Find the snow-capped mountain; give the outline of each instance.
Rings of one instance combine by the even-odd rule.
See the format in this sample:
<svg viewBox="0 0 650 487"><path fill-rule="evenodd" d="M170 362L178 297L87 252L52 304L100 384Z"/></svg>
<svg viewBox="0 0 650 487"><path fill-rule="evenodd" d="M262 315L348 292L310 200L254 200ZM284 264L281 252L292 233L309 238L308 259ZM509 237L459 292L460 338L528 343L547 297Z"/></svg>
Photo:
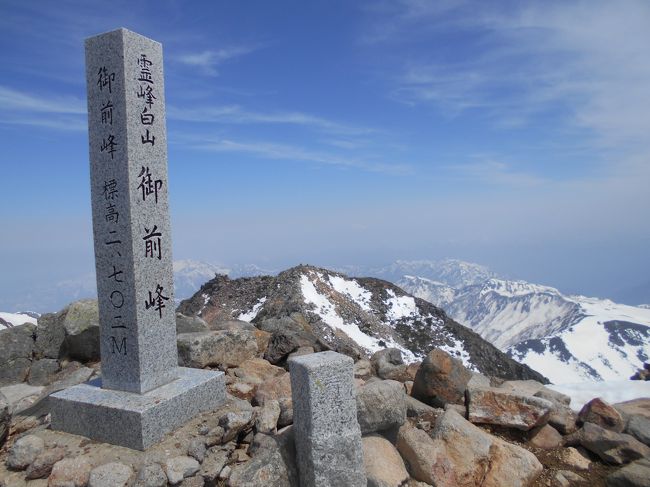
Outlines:
<svg viewBox="0 0 650 487"><path fill-rule="evenodd" d="M316 267L301 265L272 276L232 279L227 276L218 276L208 282L191 298L182 302L178 309L183 314L201 316L212 327L223 321L234 319L247 320L263 330L273 330L274 340L287 341L286 333L295 333L303 340L311 336L311 343L351 355L366 356L386 347L398 347L408 361L418 360L435 347L443 349L460 359L469 367L492 376L543 379L539 374L509 358L474 332L450 319L442 310L423 300L408 294L390 282L373 278L351 278L343 274Z"/></svg>
<svg viewBox="0 0 650 487"><path fill-rule="evenodd" d="M231 270L229 268L195 260L178 260L173 262L174 283L175 291L175 298L179 301L188 297L195 293L203 283L215 277L216 274L230 274Z"/></svg>
<svg viewBox="0 0 650 487"><path fill-rule="evenodd" d="M517 360L527 364L556 383L580 382L586 380L628 379L650 355L650 309L617 304L609 300L564 295L555 288L519 281L512 281L491 277L481 282L460 287L452 287L449 283L407 274L397 282L403 289L444 309L453 319L471 328ZM463 264L462 269L472 268Z"/></svg>
<svg viewBox="0 0 650 487"><path fill-rule="evenodd" d="M387 266L367 270L366 275L379 277L396 283L405 276L416 276L457 289L470 285L481 283L490 278L497 277L495 273L484 266L455 259L447 259L438 261L428 260L398 260Z"/></svg>

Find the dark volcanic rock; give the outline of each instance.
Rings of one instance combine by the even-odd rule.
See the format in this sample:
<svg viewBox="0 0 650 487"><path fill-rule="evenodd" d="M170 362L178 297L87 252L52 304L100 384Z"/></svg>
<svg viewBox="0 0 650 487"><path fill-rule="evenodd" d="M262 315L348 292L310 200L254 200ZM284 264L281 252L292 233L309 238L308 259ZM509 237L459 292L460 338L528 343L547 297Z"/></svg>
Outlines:
<svg viewBox="0 0 650 487"><path fill-rule="evenodd" d="M448 403L463 404L467 384L472 376L471 372L463 366L461 362L440 349L434 349L425 358L416 374L412 392L412 396L427 404L436 407L443 407Z"/></svg>
<svg viewBox="0 0 650 487"><path fill-rule="evenodd" d="M24 324L17 326L0 330L0 386L23 382L27 377L32 361L32 354L34 347L34 337L36 326L32 324Z"/></svg>

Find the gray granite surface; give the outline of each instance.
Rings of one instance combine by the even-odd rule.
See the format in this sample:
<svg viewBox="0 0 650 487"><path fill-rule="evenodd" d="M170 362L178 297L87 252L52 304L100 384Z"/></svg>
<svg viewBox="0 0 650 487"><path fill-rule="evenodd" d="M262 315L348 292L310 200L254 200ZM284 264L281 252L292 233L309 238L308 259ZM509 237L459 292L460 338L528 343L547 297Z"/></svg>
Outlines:
<svg viewBox="0 0 650 487"><path fill-rule="evenodd" d="M86 40L86 79L87 83L92 212L100 322L100 343L104 388L142 393L174 380L177 363L170 224L168 202L167 151L162 49L159 43L124 29L119 29Z"/></svg>
<svg viewBox="0 0 650 487"><path fill-rule="evenodd" d="M53 394L50 399L53 429L88 437L95 440L139 450L143 450L157 442L166 434L179 427L199 413L215 409L225 401L225 387L224 374L220 372L186 368L178 368L178 379L144 394L140 394L101 388L99 381L78 385Z"/></svg>
<svg viewBox="0 0 650 487"><path fill-rule="evenodd" d="M360 429L357 418L352 359L344 355L329 351L296 357L289 360L294 415L293 424L296 446L296 451L302 487L317 486L321 487L336 486L365 487L367 483L363 461L363 453Z"/></svg>

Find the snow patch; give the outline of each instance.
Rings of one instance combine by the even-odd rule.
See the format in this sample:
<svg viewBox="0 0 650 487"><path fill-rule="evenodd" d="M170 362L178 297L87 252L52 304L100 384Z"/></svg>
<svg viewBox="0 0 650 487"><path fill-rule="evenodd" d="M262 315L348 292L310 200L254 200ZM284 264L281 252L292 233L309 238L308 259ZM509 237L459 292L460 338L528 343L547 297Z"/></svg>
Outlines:
<svg viewBox="0 0 650 487"><path fill-rule="evenodd" d="M20 313L16 313L0 312L0 319L1 319L13 326L21 325L25 323L29 323L37 325L37 319L25 314ZM0 324L0 329L6 328L1 322Z"/></svg>
<svg viewBox="0 0 650 487"><path fill-rule="evenodd" d="M252 309L247 312L240 314L237 319L242 321L251 322L257 315L266 301L268 297L263 297L254 305Z"/></svg>
<svg viewBox="0 0 650 487"><path fill-rule="evenodd" d="M397 297L393 290L389 289L387 291L390 297L387 299L386 303L388 307L387 317L392 320L398 320L404 318L410 318L419 316L419 312L414 298L410 296L405 296Z"/></svg>
<svg viewBox="0 0 650 487"><path fill-rule="evenodd" d="M329 277L329 281L334 290L345 295L356 303L365 311L370 311L370 301L372 296L371 292L363 287L355 280L347 280L341 277L330 275Z"/></svg>

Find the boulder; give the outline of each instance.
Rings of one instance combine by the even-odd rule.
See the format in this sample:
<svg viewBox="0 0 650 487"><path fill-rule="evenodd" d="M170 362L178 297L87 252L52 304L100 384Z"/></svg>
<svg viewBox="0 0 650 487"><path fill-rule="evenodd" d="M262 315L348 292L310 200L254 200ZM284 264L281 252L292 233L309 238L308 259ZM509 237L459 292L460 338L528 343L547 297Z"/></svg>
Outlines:
<svg viewBox="0 0 650 487"><path fill-rule="evenodd" d="M55 463L48 479L48 487L85 487L88 485L90 474L92 467L88 460L83 457L76 457L74 458L65 458Z"/></svg>
<svg viewBox="0 0 650 487"><path fill-rule="evenodd" d="M219 426L223 427L224 433L222 438L222 442L227 442L235 439L242 431L251 430L255 418L252 410L238 410L236 411L231 411L220 417L219 422Z"/></svg>
<svg viewBox="0 0 650 487"><path fill-rule="evenodd" d="M31 480L41 478L45 478L50 475L53 465L64 458L66 453L64 448L58 447L46 449L36 457L34 461L28 466L26 473L26 479Z"/></svg>
<svg viewBox="0 0 650 487"><path fill-rule="evenodd" d="M549 424L533 429L529 439L529 445L542 449L553 449L561 446L563 442L562 435L555 429L551 426Z"/></svg>
<svg viewBox="0 0 650 487"><path fill-rule="evenodd" d="M406 421L406 397L402 384L396 381L387 380L368 383L357 390L356 400L357 406L357 416L362 434L385 430L396 426L400 426Z"/></svg>
<svg viewBox="0 0 650 487"><path fill-rule="evenodd" d="M373 434L362 438L362 442L364 455L364 464L369 487L401 487L408 481L409 475L406 469L404 462L399 453L392 443L383 437L377 434Z"/></svg>
<svg viewBox="0 0 650 487"><path fill-rule="evenodd" d="M650 458L647 457L631 463L609 475L606 479L606 487L650 487Z"/></svg>
<svg viewBox="0 0 650 487"><path fill-rule="evenodd" d="M61 317L64 333L64 339L62 349L61 356L84 362L100 360L99 318L98 304L96 300L82 300L72 303L62 311Z"/></svg>
<svg viewBox="0 0 650 487"><path fill-rule="evenodd" d="M34 337L36 326L27 322L26 324L0 330L0 387L25 381L28 375L32 361L32 354L35 346Z"/></svg>
<svg viewBox="0 0 650 487"><path fill-rule="evenodd" d="M407 417L431 422L433 424L444 411L442 408L434 408L410 396L406 396L405 399L407 410Z"/></svg>
<svg viewBox="0 0 650 487"><path fill-rule="evenodd" d="M205 482L202 476L197 475L195 476L186 478L180 483L178 487L203 487L205 486Z"/></svg>
<svg viewBox="0 0 650 487"><path fill-rule="evenodd" d="M613 405L624 419L625 427L624 432L632 435L645 444L650 446L650 398L641 398Z"/></svg>
<svg viewBox="0 0 650 487"><path fill-rule="evenodd" d="M572 446L580 445L598 456L605 462L610 464L619 465L631 462L645 456L650 456L650 448L637 440L637 439L630 435L607 430L593 423L587 422L579 430L572 434L565 437L565 444Z"/></svg>
<svg viewBox="0 0 650 487"><path fill-rule="evenodd" d="M181 313L177 312L175 317L176 323L176 330L177 334L209 331L209 327L207 323L201 318L197 316L187 316Z"/></svg>
<svg viewBox="0 0 650 487"><path fill-rule="evenodd" d="M468 422L451 408L441 416L431 433L431 437L422 431L406 425L399 429L397 447L409 466L411 474L415 479L426 482L437 487L455 487L460 485L470 487L494 487L507 485L511 487L522 487L530 485L542 470L542 466L533 454L522 448L505 442L485 432Z"/></svg>
<svg viewBox="0 0 650 487"><path fill-rule="evenodd" d="M524 430L529 430L536 426L546 424L550 415L553 405L550 401L537 397L517 394L502 388L474 388L467 391L468 406L467 407L469 420L474 423L494 424Z"/></svg>
<svg viewBox="0 0 650 487"><path fill-rule="evenodd" d="M625 432L633 436L643 443L650 446L650 419L644 416L639 415L635 415L630 417L625 428Z"/></svg>
<svg viewBox="0 0 650 487"><path fill-rule="evenodd" d="M45 386L49 384L52 379L52 376L60 370L59 360L55 359L44 358L35 360L31 365L27 381L30 385L37 386Z"/></svg>
<svg viewBox="0 0 650 487"><path fill-rule="evenodd" d="M264 356L270 363L275 364L284 362L290 354L301 348L308 347L315 349L317 338L313 334L298 330L285 329L273 332L270 337Z"/></svg>
<svg viewBox="0 0 650 487"><path fill-rule="evenodd" d="M403 382L410 379L407 375L407 366L404 362L401 351L396 348L385 348L374 353L371 358L371 363L376 375L382 379L390 379Z"/></svg>
<svg viewBox="0 0 650 487"><path fill-rule="evenodd" d="M600 398L595 398L585 404L578 415L578 423L584 423L589 422L597 425L603 428L619 433L623 431L625 425L621 414L612 406Z"/></svg>
<svg viewBox="0 0 650 487"><path fill-rule="evenodd" d="M89 478L88 487L126 487L133 473L131 467L119 462L111 462L97 467L91 470Z"/></svg>
<svg viewBox="0 0 650 487"><path fill-rule="evenodd" d="M463 366L461 362L440 349L433 349L424 359L416 374L412 391L413 397L425 403L435 407L443 407L447 403L464 404L464 393L471 376L471 372Z"/></svg>
<svg viewBox="0 0 650 487"><path fill-rule="evenodd" d="M164 466L167 477L170 484L179 484L184 478L191 477L199 471L199 463L193 458L186 456L178 456L169 459L166 461Z"/></svg>
<svg viewBox="0 0 650 487"><path fill-rule="evenodd" d="M274 436L262 434L256 435L250 450L253 456L251 461L233 467L229 474L229 487L299 487L298 473L296 467L295 452L292 429L288 428Z"/></svg>
<svg viewBox="0 0 650 487"><path fill-rule="evenodd" d="M65 331L63 323L63 318L65 314L65 310L55 314L51 313L44 314L39 317L34 349L34 354L35 358L43 358L58 359L62 354L63 345L65 338Z"/></svg>
<svg viewBox="0 0 650 487"><path fill-rule="evenodd" d="M287 374L286 370L280 367L275 366L271 364L265 359L254 357L243 362L236 368L228 370L228 373L236 377L238 381L257 386L275 377Z"/></svg>
<svg viewBox="0 0 650 487"><path fill-rule="evenodd" d="M24 470L35 461L36 458L43 452L45 445L43 439L34 435L28 435L18 438L9 451L6 461L7 467L14 470Z"/></svg>
<svg viewBox="0 0 650 487"><path fill-rule="evenodd" d="M11 422L12 414L12 409L6 397L0 392L0 448L3 446L8 436Z"/></svg>
<svg viewBox="0 0 650 487"><path fill-rule="evenodd" d="M263 406L267 400L277 400L280 406L281 411L278 423L279 427L287 426L293 422L293 405L292 400L290 374L285 372L284 374L272 378L257 387L254 399L254 403L258 405Z"/></svg>
<svg viewBox="0 0 650 487"><path fill-rule="evenodd" d="M254 332L249 330L224 330L216 331L188 333L178 334L177 340L179 359L179 364L186 367L203 368L209 366L237 367L248 359L255 357L258 351L257 340Z"/></svg>
<svg viewBox="0 0 650 487"><path fill-rule="evenodd" d="M193 438L188 445L187 451L187 455L195 459L200 463L204 461L205 456L206 452L206 446L204 438Z"/></svg>
<svg viewBox="0 0 650 487"><path fill-rule="evenodd" d="M168 481L166 474L160 464L156 463L145 463L140 468L136 477L134 487L167 487Z"/></svg>
<svg viewBox="0 0 650 487"><path fill-rule="evenodd" d="M555 403L547 422L563 435L574 433L577 429L577 413L567 406Z"/></svg>

